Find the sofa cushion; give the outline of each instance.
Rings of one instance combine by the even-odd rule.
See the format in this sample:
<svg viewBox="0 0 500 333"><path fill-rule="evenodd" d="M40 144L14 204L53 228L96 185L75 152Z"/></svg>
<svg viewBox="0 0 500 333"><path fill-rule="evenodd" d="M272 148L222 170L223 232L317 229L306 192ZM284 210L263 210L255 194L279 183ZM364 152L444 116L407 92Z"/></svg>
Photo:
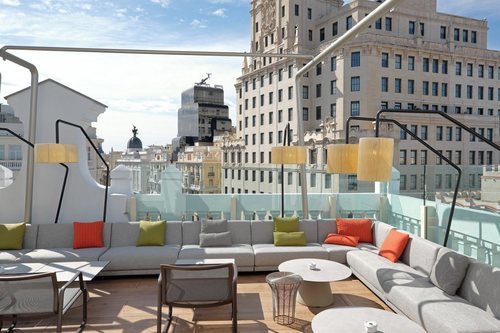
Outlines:
<svg viewBox="0 0 500 333"><path fill-rule="evenodd" d="M73 225L69 223L54 224L40 224L38 227L38 233L36 247L41 249L60 248L73 248ZM104 223L103 234L104 246L109 248L110 244L111 232L112 223Z"/></svg>
<svg viewBox="0 0 500 333"><path fill-rule="evenodd" d="M199 238L200 236L200 247L221 247L230 246L232 245L231 234L229 231L225 231L227 232L207 233L200 233Z"/></svg>
<svg viewBox="0 0 500 333"><path fill-rule="evenodd" d="M418 323L429 333L487 332L500 332L500 322L492 316L479 308L474 306L463 299L459 297L449 295L440 289L434 286L430 281L421 278L412 280L389 280L384 283L384 289L387 290L386 294L387 300L395 306L404 314L412 320Z"/></svg>
<svg viewBox="0 0 500 333"><path fill-rule="evenodd" d="M467 272L460 288L457 292L457 295L462 297L474 305L496 317L498 319L500 319L500 268L491 266L473 259L469 259L470 263Z"/></svg>
<svg viewBox="0 0 500 333"><path fill-rule="evenodd" d="M400 259L404 263L428 276L429 276L433 266L439 250L441 246L437 244L417 236L411 235L406 247Z"/></svg>
<svg viewBox="0 0 500 333"><path fill-rule="evenodd" d="M283 217L278 216L274 217L274 232L298 232L299 230L299 218L297 217Z"/></svg>
<svg viewBox="0 0 500 333"><path fill-rule="evenodd" d="M335 234L336 233L330 233L328 235L324 241L325 244L334 244L355 247L357 246L359 241L359 237L355 236L351 236Z"/></svg>
<svg viewBox="0 0 500 333"><path fill-rule="evenodd" d="M74 249L71 247L69 248L45 248L35 249L21 256L19 260L21 262L36 262L45 263L50 262L73 261L98 261L100 256L108 249L106 247L96 248L92 248Z"/></svg>
<svg viewBox="0 0 500 333"><path fill-rule="evenodd" d="M201 233L216 233L227 232L228 230L228 222L226 219L218 220L208 220L205 219L201 220Z"/></svg>
<svg viewBox="0 0 500 333"><path fill-rule="evenodd" d="M20 259L23 255L31 251L30 249L24 249L22 250L4 250L0 251L0 264L14 263Z"/></svg>
<svg viewBox="0 0 500 333"><path fill-rule="evenodd" d="M251 231L251 221L228 221L228 231L230 231L233 244L248 244L248 245L252 244Z"/></svg>
<svg viewBox="0 0 500 333"><path fill-rule="evenodd" d="M435 263L432 268L430 276L430 279L433 284L450 295L455 295L456 291L460 286L465 276L469 262L468 258L452 250L443 247L439 251Z"/></svg>
<svg viewBox="0 0 500 333"><path fill-rule="evenodd" d="M137 238L136 246L161 246L165 245L165 233L167 232L166 227L166 221L153 221L155 222L147 221L140 221L139 226L139 234Z"/></svg>
<svg viewBox="0 0 500 333"><path fill-rule="evenodd" d="M306 241L304 232L276 232L275 230L274 235L274 245L277 246L304 246L306 245Z"/></svg>
<svg viewBox="0 0 500 333"><path fill-rule="evenodd" d="M254 262L254 255L252 247L248 244L234 244L228 247L211 247L203 248L198 245L184 245L180 250L178 258L181 259L205 259L210 258L215 259L219 258L230 259L235 259L235 262L239 269L245 267L250 269L248 270L253 270Z"/></svg>
<svg viewBox="0 0 500 333"><path fill-rule="evenodd" d="M137 247L133 245L131 246L112 247L100 256L100 260L110 261L108 265L105 267L105 271L124 270L159 270L161 264L174 264L177 259L180 247L179 245L147 246Z"/></svg>
<svg viewBox="0 0 500 333"><path fill-rule="evenodd" d="M282 262L293 259L305 258L328 259L328 253L321 245L314 243L309 243L305 246L288 246L284 247L276 246L273 244L255 244L252 246L255 254L255 262L256 270L266 268L270 270L276 270L277 268Z"/></svg>
<svg viewBox="0 0 500 333"><path fill-rule="evenodd" d="M372 230L373 240L372 244L379 248L381 247L385 239L391 230L395 230L396 228L386 223L379 221L374 221L372 225Z"/></svg>
<svg viewBox="0 0 500 333"><path fill-rule="evenodd" d="M23 250L23 243L25 231L25 223L16 223L12 224L0 224L0 250Z"/></svg>
<svg viewBox="0 0 500 333"><path fill-rule="evenodd" d="M379 255L386 258L392 262L396 262L399 258L403 252L407 244L409 237L408 233L403 233L396 230L391 230L388 235L385 239L379 251Z"/></svg>
<svg viewBox="0 0 500 333"><path fill-rule="evenodd" d="M336 223L336 219L319 219L317 221L318 241L322 241L331 233L337 233Z"/></svg>
<svg viewBox="0 0 500 333"><path fill-rule="evenodd" d="M104 221L97 221L95 222L73 222L73 248L76 249L83 248L104 247L103 236L103 229Z"/></svg>
<svg viewBox="0 0 500 333"><path fill-rule="evenodd" d="M355 274L360 275L369 283L380 292L384 292L382 286L383 282L397 278L411 280L417 278L427 277L425 275L406 265L400 262L392 263L387 259L378 255L379 254L369 251L361 250L359 251L349 251L346 256L348 264Z"/></svg>
<svg viewBox="0 0 500 333"><path fill-rule="evenodd" d="M274 230L274 221L251 221L251 235L252 244L273 244L274 242L273 234ZM315 220L305 220L299 222L299 231L304 231L306 238L307 243L318 243L317 236L317 224Z"/></svg>
<svg viewBox="0 0 500 333"><path fill-rule="evenodd" d="M356 247L333 244L322 244L322 246L328 253L328 259L342 264L346 264L347 263L346 256L347 252L354 250L360 250Z"/></svg>
<svg viewBox="0 0 500 333"><path fill-rule="evenodd" d="M125 223L112 223L111 247L135 246L138 238L139 232L139 222L127 222ZM165 230L166 235L165 238L167 245L180 245L182 241L182 226L181 222L175 222L167 221L167 226ZM105 223L105 227L110 223Z"/></svg>
<svg viewBox="0 0 500 333"><path fill-rule="evenodd" d="M372 228L372 221L369 219L363 219L341 218L336 218L337 229L337 233L342 235L355 236L359 237L359 241L369 243L373 243Z"/></svg>

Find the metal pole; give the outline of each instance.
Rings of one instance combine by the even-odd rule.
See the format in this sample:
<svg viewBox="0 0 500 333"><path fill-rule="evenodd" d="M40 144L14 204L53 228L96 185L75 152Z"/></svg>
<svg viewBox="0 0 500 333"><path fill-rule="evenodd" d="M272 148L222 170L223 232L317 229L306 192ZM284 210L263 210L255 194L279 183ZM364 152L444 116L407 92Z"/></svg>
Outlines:
<svg viewBox="0 0 500 333"><path fill-rule="evenodd" d="M0 49L0 55L4 60L8 60L22 67L26 68L30 71L31 75L30 111L28 129L28 141L35 142L36 138L37 101L38 97L38 72L36 66L18 57L7 52L5 47ZM33 191L34 167L34 153L33 149L28 149L27 154L27 172L26 179L25 202L24 222L31 223L32 213Z"/></svg>
<svg viewBox="0 0 500 333"><path fill-rule="evenodd" d="M353 39L367 27L375 22L375 21L389 12L402 0L387 0L381 4L368 15L361 20L349 30L346 32L323 51L316 56L296 73L295 79L297 126L298 144L302 146L304 145L304 127L301 115L303 102L300 93L300 85L302 77L305 74L329 55L336 52L348 42ZM305 165L301 165L300 170L302 198L302 206L304 218L308 218L309 213L308 209L307 190L306 167Z"/></svg>

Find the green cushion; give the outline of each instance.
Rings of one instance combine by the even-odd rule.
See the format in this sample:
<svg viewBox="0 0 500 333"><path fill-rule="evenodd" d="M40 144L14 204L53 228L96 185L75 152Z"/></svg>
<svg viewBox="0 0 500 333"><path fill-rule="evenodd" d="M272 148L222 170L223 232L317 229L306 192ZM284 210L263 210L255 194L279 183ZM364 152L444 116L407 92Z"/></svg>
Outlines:
<svg viewBox="0 0 500 333"><path fill-rule="evenodd" d="M0 224L0 250L20 250L23 248L23 244L25 229L26 228L25 223L20 223L16 224Z"/></svg>
<svg viewBox="0 0 500 333"><path fill-rule="evenodd" d="M297 217L274 217L274 231L277 232L298 232L299 230L299 218Z"/></svg>
<svg viewBox="0 0 500 333"><path fill-rule="evenodd" d="M137 246L164 246L165 242L166 221L156 221L152 222L148 221L140 221L139 228L139 236L137 240Z"/></svg>
<svg viewBox="0 0 500 333"><path fill-rule="evenodd" d="M305 233L303 232L274 232L274 245L277 246L304 246L307 244L306 241Z"/></svg>

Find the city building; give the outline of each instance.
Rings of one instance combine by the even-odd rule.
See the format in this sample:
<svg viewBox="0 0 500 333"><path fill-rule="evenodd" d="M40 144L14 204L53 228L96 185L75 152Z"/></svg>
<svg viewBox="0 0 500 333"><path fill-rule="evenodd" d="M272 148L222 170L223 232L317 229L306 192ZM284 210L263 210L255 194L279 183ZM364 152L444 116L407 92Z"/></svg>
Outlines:
<svg viewBox="0 0 500 333"><path fill-rule="evenodd" d="M126 152L122 153L120 157L116 156L121 152L110 152L110 160L116 158L115 165L124 165L132 171L132 191L140 193L161 193L161 187L160 182L162 173L170 163L171 155L171 150L170 146L166 146L151 145L144 149L143 148L142 142L138 136L138 130L134 125L132 130L133 136L128 140Z"/></svg>
<svg viewBox="0 0 500 333"><path fill-rule="evenodd" d="M185 146L192 146L197 142L212 143L216 132L223 131L230 131L232 126L229 116L229 108L224 102L224 91L222 86L218 85L211 86L206 83L208 77L182 93L181 98L181 106L178 111L178 136L173 140L174 156L175 160L178 152Z"/></svg>
<svg viewBox="0 0 500 333"><path fill-rule="evenodd" d="M0 130L0 187L5 187L11 184L20 170L22 165L22 150L23 142L4 130ZM23 125L19 118L15 116L14 109L8 105L4 105L0 104L0 128L5 128L23 137Z"/></svg>
<svg viewBox="0 0 500 333"><path fill-rule="evenodd" d="M223 162L223 188L229 192L266 193L277 192L281 180L277 165L270 164L272 146L283 145L285 127L289 122L292 144L297 144L297 123L303 121L308 152L307 183L309 193L322 192L369 191L373 184L357 181L356 175L330 175L325 172L327 144L345 142L345 122L349 116L375 117L379 109L428 109L446 112L492 141L500 142L500 52L487 49L488 21L437 12L437 0L403 2L388 15L380 19L300 80L300 96L296 96L294 75L308 60L274 57L251 57L243 61L242 74L236 81L237 101L236 139L244 141L235 155L241 155L242 166ZM379 5L381 1L359 0L353 2L313 0L307 2L290 0L281 1L253 0L251 4L251 52L317 55L346 31ZM495 150L447 120L435 115L397 114L392 116L463 169L460 188L479 191L483 166L499 164L500 158ZM417 141L413 140L398 128L390 124L382 127L381 135L395 137L394 167L400 172L400 191L418 197L425 188L430 197L436 192L453 190L457 173ZM374 136L373 124L369 122L353 122L348 130L351 144L364 136ZM296 167L285 166L285 192L298 192L300 178ZM303 110L296 112L297 98L302 98ZM238 178L233 170L240 170L250 178ZM223 161L231 161L225 155Z"/></svg>

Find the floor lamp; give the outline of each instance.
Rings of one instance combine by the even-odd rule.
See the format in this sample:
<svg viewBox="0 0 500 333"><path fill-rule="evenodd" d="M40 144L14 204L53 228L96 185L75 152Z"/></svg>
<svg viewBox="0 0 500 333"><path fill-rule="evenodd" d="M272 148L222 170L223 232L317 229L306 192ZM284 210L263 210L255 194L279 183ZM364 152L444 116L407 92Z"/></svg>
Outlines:
<svg viewBox="0 0 500 333"><path fill-rule="evenodd" d="M290 146L291 139L289 133L290 129L290 125L288 123L285 129L283 142L283 146L272 147L271 158L271 163L276 164L281 164L281 216L284 217L284 164L306 164L306 148L302 146Z"/></svg>

